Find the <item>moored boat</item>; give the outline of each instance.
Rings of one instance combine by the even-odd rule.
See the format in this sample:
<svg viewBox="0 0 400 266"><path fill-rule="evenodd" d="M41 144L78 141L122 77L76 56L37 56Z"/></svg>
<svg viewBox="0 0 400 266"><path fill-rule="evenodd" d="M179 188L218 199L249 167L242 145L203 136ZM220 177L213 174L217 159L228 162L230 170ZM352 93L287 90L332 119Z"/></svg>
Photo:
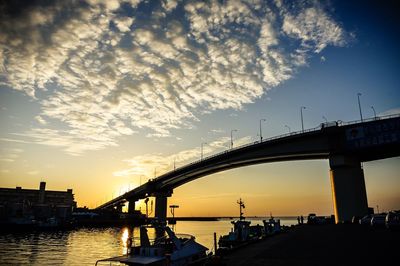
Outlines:
<svg viewBox="0 0 400 266"><path fill-rule="evenodd" d="M250 221L246 221L242 211L245 207L244 203L241 199L237 202L239 205L240 213L239 220L235 221L232 221L233 227L231 231L228 235L221 236L218 242L219 250L218 248L218 253L223 253L226 251L259 239L261 238L263 233L262 226L257 225L252 227Z"/></svg>
<svg viewBox="0 0 400 266"><path fill-rule="evenodd" d="M264 236L274 235L275 234L281 232L281 226L280 221L279 219L275 219L271 214L271 216L269 220L263 220L264 228Z"/></svg>
<svg viewBox="0 0 400 266"><path fill-rule="evenodd" d="M129 252L125 255L100 260L96 262L96 265L101 262L107 262L109 263L116 262L128 265L140 266L145 265L169 265L174 266L197 265L203 265L207 260L209 258L206 252L208 248L196 242L195 237L187 234L175 234L168 226L157 224L159 225L141 226L140 229L140 245L128 247ZM154 228L161 236L151 241L148 235L148 228ZM128 240L129 244L132 244L132 239Z"/></svg>

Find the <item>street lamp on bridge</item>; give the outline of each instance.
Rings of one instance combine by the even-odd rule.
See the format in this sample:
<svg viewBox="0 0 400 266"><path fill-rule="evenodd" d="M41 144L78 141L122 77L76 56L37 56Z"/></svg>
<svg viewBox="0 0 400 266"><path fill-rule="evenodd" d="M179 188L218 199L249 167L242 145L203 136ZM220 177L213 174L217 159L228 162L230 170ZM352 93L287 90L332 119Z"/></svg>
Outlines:
<svg viewBox="0 0 400 266"><path fill-rule="evenodd" d="M237 129L233 129L232 131L231 129L231 136L230 134L231 140L231 147L230 147L232 150L233 146L233 137L232 133L235 132L237 132Z"/></svg>
<svg viewBox="0 0 400 266"><path fill-rule="evenodd" d="M373 106L371 106L372 111L373 109L374 115L374 116L375 121L377 117L376 116L376 112Z"/></svg>
<svg viewBox="0 0 400 266"><path fill-rule="evenodd" d="M203 158L203 145L207 144L208 143L204 142L202 143L201 144L201 161Z"/></svg>
<svg viewBox="0 0 400 266"><path fill-rule="evenodd" d="M291 133L291 128L287 125L284 126L288 129L289 133Z"/></svg>
<svg viewBox="0 0 400 266"><path fill-rule="evenodd" d="M359 112L360 114L361 120L363 123L362 109L361 111L360 97L362 94L361 93L357 93L358 100Z"/></svg>
<svg viewBox="0 0 400 266"><path fill-rule="evenodd" d="M259 124L260 137L260 141L261 143L263 139L262 134L262 129L261 122L264 121L265 123L266 119L260 119Z"/></svg>
<svg viewBox="0 0 400 266"><path fill-rule="evenodd" d="M303 111L302 113L303 109L306 109L306 107L302 106L300 108L301 119L302 131L303 133L304 131L303 116Z"/></svg>

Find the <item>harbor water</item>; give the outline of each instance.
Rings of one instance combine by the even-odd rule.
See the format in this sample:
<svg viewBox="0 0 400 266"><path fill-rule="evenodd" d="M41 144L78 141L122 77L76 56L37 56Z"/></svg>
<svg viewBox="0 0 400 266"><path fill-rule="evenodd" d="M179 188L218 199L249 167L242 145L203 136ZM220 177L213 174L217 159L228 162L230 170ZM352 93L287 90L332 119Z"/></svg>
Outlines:
<svg viewBox="0 0 400 266"><path fill-rule="evenodd" d="M104 258L121 255L126 253L126 239L133 234L134 237L139 237L138 228L128 228L110 227L108 228L81 228L65 231L52 231L12 232L14 233L4 232L0 233L0 265L94 265L97 260ZM197 241L213 251L213 237L214 231L218 236L226 234L231 230L232 226L230 219L224 219L216 221L178 221L175 227L175 232L194 235ZM295 217L280 218L282 225L288 225L296 224L297 221ZM248 219L252 225L258 224L262 225L262 219ZM135 238L135 243L139 240Z"/></svg>

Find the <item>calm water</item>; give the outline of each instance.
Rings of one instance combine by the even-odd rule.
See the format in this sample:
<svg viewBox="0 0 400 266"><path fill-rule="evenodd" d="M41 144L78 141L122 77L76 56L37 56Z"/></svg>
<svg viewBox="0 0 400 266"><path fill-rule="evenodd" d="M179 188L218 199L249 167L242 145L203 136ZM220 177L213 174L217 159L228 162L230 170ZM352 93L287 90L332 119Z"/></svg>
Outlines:
<svg viewBox="0 0 400 266"><path fill-rule="evenodd" d="M0 234L0 265L94 265L96 261L100 259L124 254L127 250L124 246L126 238L132 233L128 228L110 228L92 229L82 228L77 230L53 232L38 232L16 233L11 234L3 233ZM232 226L229 220L221 220L219 221L179 221L176 226L175 231L179 233L186 233L194 235L198 242L213 250L213 233L216 232L218 236L228 233ZM288 225L297 223L296 218L281 218L281 224ZM250 219L253 225L262 224L262 220ZM133 231L134 236L139 236L137 227Z"/></svg>

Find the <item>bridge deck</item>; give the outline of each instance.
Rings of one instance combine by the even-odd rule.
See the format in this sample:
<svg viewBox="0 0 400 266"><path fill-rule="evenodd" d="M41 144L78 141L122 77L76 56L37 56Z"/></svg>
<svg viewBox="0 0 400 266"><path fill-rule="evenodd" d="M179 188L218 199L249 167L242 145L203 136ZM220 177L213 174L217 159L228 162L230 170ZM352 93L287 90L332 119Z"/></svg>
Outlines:
<svg viewBox="0 0 400 266"><path fill-rule="evenodd" d="M333 154L348 153L354 155L361 161L366 161L399 156L400 148L400 114L385 117L345 123L341 122L325 123L315 128L299 132L295 132L251 143L212 155L186 165L164 174L96 208L97 209L105 208L122 203L129 199L137 200L151 195L157 192L170 191L179 186L198 178L218 172L249 165L280 161L315 159L326 159Z"/></svg>

